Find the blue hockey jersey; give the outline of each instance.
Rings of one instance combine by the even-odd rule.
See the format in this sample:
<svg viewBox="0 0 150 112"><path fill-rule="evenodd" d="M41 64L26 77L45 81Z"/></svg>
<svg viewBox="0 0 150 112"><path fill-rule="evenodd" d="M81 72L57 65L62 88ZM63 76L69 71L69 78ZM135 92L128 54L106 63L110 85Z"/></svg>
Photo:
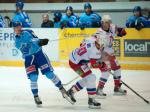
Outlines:
<svg viewBox="0 0 150 112"><path fill-rule="evenodd" d="M77 16L73 14L74 15L69 16L65 15L61 18L61 26L64 25L62 26L67 27L74 28L78 26L78 16Z"/></svg>
<svg viewBox="0 0 150 112"><path fill-rule="evenodd" d="M28 15L24 12L17 12L13 18L13 21L17 21L21 22L23 27L31 27L32 23L31 22Z"/></svg>
<svg viewBox="0 0 150 112"><path fill-rule="evenodd" d="M5 26L4 18L0 15L0 28L4 28Z"/></svg>
<svg viewBox="0 0 150 112"><path fill-rule="evenodd" d="M143 16L137 17L133 15L134 16L129 17L127 21L126 22L126 27L133 27L130 25L135 24L136 20L139 19L140 21L144 26L145 27L150 27L150 21L148 21L147 17Z"/></svg>
<svg viewBox="0 0 150 112"><path fill-rule="evenodd" d="M101 16L100 16L97 14L93 12L89 13L91 14L86 14L85 12L80 16L79 21L79 27L87 28L91 28L98 27L101 25Z"/></svg>
<svg viewBox="0 0 150 112"><path fill-rule="evenodd" d="M20 35L16 35L15 38L15 44L16 48L18 48L22 53L24 59L26 56L29 56L36 53L41 50L43 49L38 45L39 41L39 40L34 34L32 30L22 30L21 34Z"/></svg>

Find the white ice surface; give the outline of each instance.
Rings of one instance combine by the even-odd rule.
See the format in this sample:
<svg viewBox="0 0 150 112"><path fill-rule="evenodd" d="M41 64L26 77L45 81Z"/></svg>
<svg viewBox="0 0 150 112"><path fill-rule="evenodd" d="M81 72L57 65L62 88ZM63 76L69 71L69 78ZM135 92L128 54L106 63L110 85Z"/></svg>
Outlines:
<svg viewBox="0 0 150 112"><path fill-rule="evenodd" d="M113 81L111 75L110 77L107 84L106 85L105 89L104 89L107 94L108 95L106 99L99 99L98 101L102 103L102 108L97 110L94 110L88 109L87 102L87 97L86 90L84 90L76 94L77 103L74 105L69 104L68 102L63 99L59 91L54 86L50 80L40 74L38 82L39 86L39 94L43 102L43 107L41 108L37 108L34 103L32 95L30 89L30 81L27 79L24 68L10 67L0 67L0 112L150 112L150 105L147 104L138 97L124 86L121 86L128 90L128 92L127 96L114 96L113 93ZM133 88L144 97L149 100L150 100L150 71L140 71L122 70L122 80L123 80L129 85ZM72 70L67 68L61 67L57 68L55 68L55 73L59 76L63 83L65 83L69 81L73 78L77 76ZM98 79L100 75L100 71L96 70L93 70L93 73L95 73ZM67 90L71 85L75 83L74 81L72 84L66 87Z"/></svg>

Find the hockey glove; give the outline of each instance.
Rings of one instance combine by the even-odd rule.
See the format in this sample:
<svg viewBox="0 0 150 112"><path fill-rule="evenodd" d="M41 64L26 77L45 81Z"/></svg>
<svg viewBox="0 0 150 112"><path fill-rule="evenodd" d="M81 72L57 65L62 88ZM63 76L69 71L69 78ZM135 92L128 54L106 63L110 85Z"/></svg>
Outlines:
<svg viewBox="0 0 150 112"><path fill-rule="evenodd" d="M135 27L138 31L142 29L144 27L143 23L142 23L140 18L138 18L135 23Z"/></svg>
<svg viewBox="0 0 150 112"><path fill-rule="evenodd" d="M39 44L39 46L43 46L48 44L49 40L50 39L40 39Z"/></svg>
<svg viewBox="0 0 150 112"><path fill-rule="evenodd" d="M124 28L117 28L117 32L118 32L117 36L121 37L126 35L126 32Z"/></svg>

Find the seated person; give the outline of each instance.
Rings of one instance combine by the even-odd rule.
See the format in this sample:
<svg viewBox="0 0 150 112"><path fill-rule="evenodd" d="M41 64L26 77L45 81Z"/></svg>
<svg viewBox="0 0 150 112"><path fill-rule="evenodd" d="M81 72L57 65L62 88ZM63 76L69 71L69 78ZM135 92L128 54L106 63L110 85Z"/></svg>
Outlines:
<svg viewBox="0 0 150 112"><path fill-rule="evenodd" d="M126 27L129 28L136 28L137 30L141 30L143 28L150 27L150 22L148 21L148 17L142 15L142 11L140 6L135 6L133 10L133 14L135 14L130 17L129 18L126 22Z"/></svg>
<svg viewBox="0 0 150 112"><path fill-rule="evenodd" d="M49 15L47 14L45 14L41 17L43 17L43 23L41 25L42 28L53 28L54 26L54 25L53 21L49 20Z"/></svg>
<svg viewBox="0 0 150 112"><path fill-rule="evenodd" d="M79 21L79 26L81 29L88 28L96 28L101 26L101 17L96 13L92 11L92 7L90 3L85 3L84 6L84 10L85 12L80 16Z"/></svg>
<svg viewBox="0 0 150 112"><path fill-rule="evenodd" d="M26 12L24 10L23 12L24 2L21 0L17 0L16 5L16 12L12 20L13 21L18 21L22 23L22 27L31 27L32 24L30 19Z"/></svg>
<svg viewBox="0 0 150 112"><path fill-rule="evenodd" d="M67 6L66 11L66 13L63 17L62 15L61 22L61 28L68 28L66 27L72 28L76 28L78 25L78 17L74 14L73 9L71 6Z"/></svg>
<svg viewBox="0 0 150 112"><path fill-rule="evenodd" d="M54 23L54 28L60 28L61 26L60 25L60 21L62 17L62 15L60 11L56 11L55 13L54 11L54 19L53 17Z"/></svg>
<svg viewBox="0 0 150 112"><path fill-rule="evenodd" d="M4 28L5 26L4 18L0 15L0 28Z"/></svg>

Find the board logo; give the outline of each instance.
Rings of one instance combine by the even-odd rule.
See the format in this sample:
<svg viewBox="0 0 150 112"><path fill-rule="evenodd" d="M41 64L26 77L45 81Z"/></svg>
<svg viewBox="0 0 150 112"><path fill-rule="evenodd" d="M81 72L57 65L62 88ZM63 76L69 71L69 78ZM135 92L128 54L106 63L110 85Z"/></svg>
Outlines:
<svg viewBox="0 0 150 112"><path fill-rule="evenodd" d="M142 39L136 40L126 40L128 39L124 40L124 55L128 57L149 57L150 55L150 40L140 40Z"/></svg>

